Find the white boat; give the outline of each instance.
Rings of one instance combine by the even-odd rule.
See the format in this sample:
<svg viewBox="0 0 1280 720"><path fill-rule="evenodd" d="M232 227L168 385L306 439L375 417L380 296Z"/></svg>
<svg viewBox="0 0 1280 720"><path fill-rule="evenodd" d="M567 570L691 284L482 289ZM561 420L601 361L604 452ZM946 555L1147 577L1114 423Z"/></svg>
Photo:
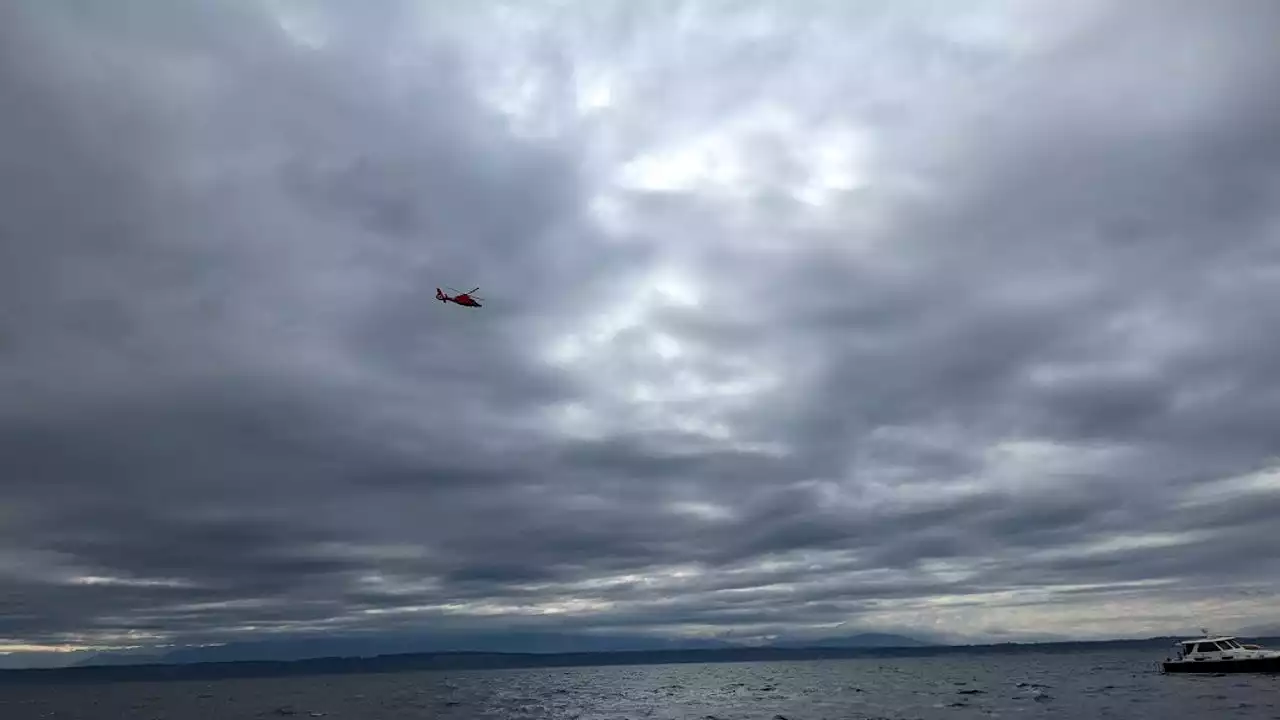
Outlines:
<svg viewBox="0 0 1280 720"><path fill-rule="evenodd" d="M1253 644L1242 644L1234 636L1211 636L1206 632L1204 637L1182 641L1175 643L1176 655L1161 662L1163 671L1169 673L1280 673L1280 651L1267 649Z"/></svg>

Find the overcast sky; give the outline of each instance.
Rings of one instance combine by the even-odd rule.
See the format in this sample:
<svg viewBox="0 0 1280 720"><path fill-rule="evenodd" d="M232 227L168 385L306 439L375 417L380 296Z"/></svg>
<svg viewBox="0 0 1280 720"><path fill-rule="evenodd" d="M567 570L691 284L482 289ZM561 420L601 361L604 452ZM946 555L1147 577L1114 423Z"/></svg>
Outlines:
<svg viewBox="0 0 1280 720"><path fill-rule="evenodd" d="M0 649L224 640L263 630L532 629L743 638L905 630L985 639L1185 633L1277 622L1280 414L1280 64L1280 5L1272 0L1007 2L476 2L186 2L17 0L0 9ZM480 288L480 310L435 302L435 287Z"/></svg>

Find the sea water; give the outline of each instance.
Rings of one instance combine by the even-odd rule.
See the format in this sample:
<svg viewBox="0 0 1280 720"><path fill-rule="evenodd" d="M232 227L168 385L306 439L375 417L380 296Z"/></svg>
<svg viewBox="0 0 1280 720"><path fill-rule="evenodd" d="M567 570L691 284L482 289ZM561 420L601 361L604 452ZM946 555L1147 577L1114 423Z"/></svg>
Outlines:
<svg viewBox="0 0 1280 720"><path fill-rule="evenodd" d="M951 655L938 657L522 669L454 672L442 671L200 681L84 683L57 685L0 684L0 720L103 719L186 720L294 717L360 720L495 718L601 720L641 719L752 720L875 719L1057 718L1075 720L1201 717L1280 719L1280 676L1236 676L1161 675L1149 651Z"/></svg>

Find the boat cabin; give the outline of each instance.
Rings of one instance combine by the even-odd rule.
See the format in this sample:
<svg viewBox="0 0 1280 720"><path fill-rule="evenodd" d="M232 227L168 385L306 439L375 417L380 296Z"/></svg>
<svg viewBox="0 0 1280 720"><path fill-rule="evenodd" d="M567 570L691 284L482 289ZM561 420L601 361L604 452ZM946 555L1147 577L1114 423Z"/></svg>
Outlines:
<svg viewBox="0 0 1280 720"><path fill-rule="evenodd" d="M1176 644L1179 648L1178 655L1179 659L1195 660L1218 659L1232 659L1234 652L1244 650L1254 649L1243 645L1231 636L1219 636L1182 641Z"/></svg>

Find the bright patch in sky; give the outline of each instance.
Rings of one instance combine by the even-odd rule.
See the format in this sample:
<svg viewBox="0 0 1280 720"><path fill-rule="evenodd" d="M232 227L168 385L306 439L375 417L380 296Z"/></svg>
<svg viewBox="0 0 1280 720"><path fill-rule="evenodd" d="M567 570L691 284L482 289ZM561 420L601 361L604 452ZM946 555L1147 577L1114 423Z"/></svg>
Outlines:
<svg viewBox="0 0 1280 720"><path fill-rule="evenodd" d="M330 35L316 14L309 12L305 6L295 0L272 0L270 4L274 7L278 22L292 40L311 49L320 49L328 42Z"/></svg>
<svg viewBox="0 0 1280 720"><path fill-rule="evenodd" d="M149 579L94 576L90 575L77 577L72 580L73 584L127 587L165 587L174 588L193 587L190 582L177 579Z"/></svg>
<svg viewBox="0 0 1280 720"><path fill-rule="evenodd" d="M577 110L580 115L589 115L609 109L613 103L614 82L608 73L598 71L594 72L586 69L580 69L575 72Z"/></svg>
<svg viewBox="0 0 1280 720"><path fill-rule="evenodd" d="M717 521L728 520L734 518L734 513L729 509L712 503L692 501L677 501L668 505L673 513L691 516L704 521Z"/></svg>
<svg viewBox="0 0 1280 720"><path fill-rule="evenodd" d="M871 181L865 176L869 141L866 137L849 128L816 133L812 138L804 139L807 146L800 149L807 171L807 178L794 193L800 200L813 205L820 205L826 202L833 193L847 192L864 186Z"/></svg>
<svg viewBox="0 0 1280 720"><path fill-rule="evenodd" d="M700 138L689 140L678 146L656 150L633 159L621 168L619 174L619 185L627 189L656 192L701 191L705 192L732 191L742 188L748 177L740 151L730 139L714 134Z"/></svg>
<svg viewBox="0 0 1280 720"><path fill-rule="evenodd" d="M1176 533L1145 533L1125 534L1058 547L1035 555L1044 561L1085 558L1148 549L1167 548L1172 552L1176 552L1176 548L1194 544L1211 537L1215 534L1208 531L1188 531Z"/></svg>
<svg viewBox="0 0 1280 720"><path fill-rule="evenodd" d="M1183 507L1192 508L1211 505L1226 500L1238 499L1243 496L1260 498L1270 495L1280 497L1280 469L1270 468L1256 472L1209 482L1191 488L1184 493L1182 500Z"/></svg>

